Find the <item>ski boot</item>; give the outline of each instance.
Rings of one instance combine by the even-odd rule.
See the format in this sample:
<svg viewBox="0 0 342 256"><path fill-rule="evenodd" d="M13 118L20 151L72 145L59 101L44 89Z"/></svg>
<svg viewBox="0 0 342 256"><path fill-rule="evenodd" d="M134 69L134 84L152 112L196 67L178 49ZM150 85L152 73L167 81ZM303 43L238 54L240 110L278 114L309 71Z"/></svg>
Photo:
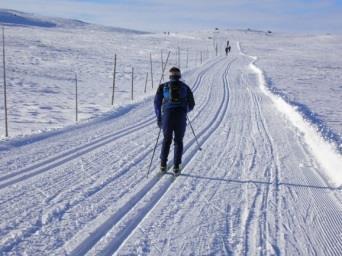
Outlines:
<svg viewBox="0 0 342 256"><path fill-rule="evenodd" d="M160 166L160 172L161 174L165 174L167 171L167 164L163 163L161 163Z"/></svg>
<svg viewBox="0 0 342 256"><path fill-rule="evenodd" d="M181 169L179 165L174 165L173 170L173 172L175 177L179 176L181 172Z"/></svg>

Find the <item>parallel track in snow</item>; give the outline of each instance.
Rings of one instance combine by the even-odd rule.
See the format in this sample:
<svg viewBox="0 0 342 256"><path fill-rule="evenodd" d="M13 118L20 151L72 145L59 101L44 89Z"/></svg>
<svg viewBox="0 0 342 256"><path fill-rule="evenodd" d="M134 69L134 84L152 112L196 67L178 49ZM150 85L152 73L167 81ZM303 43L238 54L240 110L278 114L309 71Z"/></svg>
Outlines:
<svg viewBox="0 0 342 256"><path fill-rule="evenodd" d="M198 152L197 144L189 128L185 136L184 142L183 174L176 179L168 174L161 176L157 174L158 160L153 163L150 178L146 179L146 173L155 140L156 130L151 104L142 103L117 119L116 129L111 130L115 118L79 130L87 136L79 143L74 142L83 135L74 130L47 140L49 158L35 159L34 168L23 173L21 168L11 177L3 175L3 183L22 178L0 189L0 214L6 221L0 224L0 254L21 254L90 255L175 255L228 255L232 254L247 255L252 254L271 255L288 254L305 255L318 254L339 255L342 250L342 243L338 237L342 228L340 190L332 187L319 175L319 166L297 131L275 111L271 101L259 88L255 73L249 67L251 58L234 53L234 58L228 57L217 58L194 73L192 87L196 94L196 107L190 117L203 150ZM57 151L63 140L69 143L63 150ZM33 142L30 154L41 149ZM15 157L29 159L24 153L5 160L9 161ZM36 173L41 168L47 169ZM128 130L122 129L126 125Z"/></svg>
<svg viewBox="0 0 342 256"><path fill-rule="evenodd" d="M54 219L53 215L61 216L68 211L70 211L80 204L85 202L84 200L94 196L103 190L107 190L108 186L118 179L124 176L126 180L131 180L133 184L137 182L131 174L127 177L128 171L137 163L145 160L150 156L151 150L149 147L140 152L137 151L136 155L128 161L121 168L116 170L114 174L108 177L100 178L95 184L91 184L94 178L90 177L86 177L86 180L82 179L77 181L74 185L56 196L47 199L48 204L49 203L61 201L55 206L50 207L46 209L43 218L45 219L43 225L38 225L38 227L34 224L32 228L22 233L22 237L27 239L37 233L42 228ZM224 59L219 59L202 70L197 77L193 89L196 91L201 84L202 77L212 68L212 66L218 65L224 61ZM198 111L193 120L194 121L206 107L208 105L211 93L208 93L200 102L196 109ZM15 245L20 238L18 237L16 240L7 244L4 249L9 250ZM66 162L60 165L54 172L59 173L64 167L63 167ZM195 140L191 140L191 144L194 144ZM85 158L81 155L76 158ZM154 138L148 143L152 144ZM70 171L65 175L71 175ZM42 220L37 220L39 224ZM144 138L140 135L138 135L142 139ZM101 161L100 158L95 161ZM76 159L77 160L76 165L80 161ZM69 199L64 201L63 198ZM51 184L54 186L59 184ZM88 187L84 186L88 183ZM38 188L36 192L40 192ZM108 147L111 147L110 142ZM198 134L201 136L202 132ZM47 168L46 171L50 171Z"/></svg>
<svg viewBox="0 0 342 256"><path fill-rule="evenodd" d="M116 237L108 243L108 246L99 254L104 255L110 255L114 253L131 233L148 214L173 184L174 179L172 177L162 181L162 185L160 183L161 176L156 176L154 177L129 200L114 213L105 220L102 224L91 230L87 230L87 232L92 233L86 239L79 243L70 250L70 255L82 255L86 253L94 247L96 243L108 233L113 227L123 225L124 222L124 228L112 237ZM221 123L228 109L229 98L228 83L226 76L228 75L229 69L234 60L227 65L227 66L222 75L223 87L223 92L222 99L216 114L212 119L207 121L207 125L197 133L200 145L203 145L210 137ZM193 139L184 146L184 161L183 159L184 170L186 170L188 164L197 153L197 145L195 139ZM161 186L156 187L157 184Z"/></svg>
<svg viewBox="0 0 342 256"><path fill-rule="evenodd" d="M254 74L248 69L240 74L246 75L246 81L234 81L231 100L236 106L230 106L225 125L230 136L214 136L215 140L210 143L211 149L206 152L212 154L217 147L223 152L216 152L210 156L201 156L201 161L189 163L182 179L168 188L169 193L165 194L140 222L131 223L129 218L111 231L90 251L90 255L102 254L109 255L116 251L119 255L128 253L148 255L168 255L176 253L180 255L196 254L194 255L229 254L235 253L242 255L259 254L263 255L296 254L300 255L315 254L339 255L342 250L342 244L338 237L342 227L341 218L341 205L333 195L339 191L332 188L322 180L315 173L317 167L302 171L296 165L299 151L292 152L292 150L304 150L304 162L315 162L310 154L305 152L305 144L293 135L293 131L277 125L278 119L268 119L275 116L267 103L269 102L255 85ZM241 58L235 71L248 63L245 58ZM214 165L205 166L206 161ZM121 234L126 238L115 238ZM116 242L120 244L116 250L115 246ZM292 182L286 182L288 176ZM219 134L226 130L221 128ZM237 120L232 119L238 114ZM228 123L236 121L234 125Z"/></svg>
<svg viewBox="0 0 342 256"><path fill-rule="evenodd" d="M113 133L108 134L95 139L90 142L63 152L61 152L53 156L21 169L2 176L0 176L0 189L4 188L43 173L81 157L86 154L114 142L118 139L122 139L124 136L128 136L136 133L151 125L155 123L155 117L156 116L152 115L147 118L137 123ZM192 87L194 94L201 83L203 75L214 65L216 64L216 60L214 63L210 63L206 68L199 73ZM204 105L201 107L205 107Z"/></svg>

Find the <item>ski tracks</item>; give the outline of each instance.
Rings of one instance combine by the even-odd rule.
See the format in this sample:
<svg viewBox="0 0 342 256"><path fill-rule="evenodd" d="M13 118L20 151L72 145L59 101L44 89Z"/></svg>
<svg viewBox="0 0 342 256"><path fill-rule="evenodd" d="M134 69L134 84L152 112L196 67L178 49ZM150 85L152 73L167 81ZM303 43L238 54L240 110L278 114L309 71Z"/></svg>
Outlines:
<svg viewBox="0 0 342 256"><path fill-rule="evenodd" d="M147 180L145 176L155 138L156 126L151 104L139 103L136 108L132 107L121 116L81 128L82 134L72 131L48 139L52 149L44 151L42 142L25 156L24 152L29 146L13 150L19 155L1 154L6 157L1 166L9 164L11 172L3 171L0 177L1 208L0 213L6 221L0 225L1 245L0 254L32 253L55 255L124 255L128 254L149 255L294 255L320 254L340 255L342 251L341 232L342 228L340 190L330 187L319 174L319 165L310 153L300 133L274 109L271 101L260 90L256 76L249 67L251 60L248 56L237 53L228 58L218 58L208 63L196 72L190 74L197 105L190 117L203 150L199 152L193 135L188 131L185 138L182 175L176 179L168 174L161 176L156 174L157 160L153 165L153 172ZM76 141L67 136L74 135ZM24 165L32 160L32 165Z"/></svg>
<svg viewBox="0 0 342 256"><path fill-rule="evenodd" d="M39 203L37 209L38 218L35 217L40 224L33 223L32 228L27 229L15 239L6 239L6 237L11 237L13 232L8 233L8 235L2 237L2 243L6 245L1 249L8 252L21 242L23 238L33 237L41 229L45 228L54 222L54 220L61 220L64 214L82 203L84 204L92 196L96 194L105 194L113 185L113 181L124 175L126 180L128 169L132 179L121 183L121 187L125 183L133 188L134 184L138 184L141 177L137 178L137 174L142 173L130 168L147 159L152 149L146 149L146 145L152 144L154 139L150 136L151 140L140 145L135 152L131 152L123 150L123 153L129 152L134 158L123 159L123 165L116 171L114 176L102 175L107 171L111 169L110 166L115 166L116 159L110 163L111 156L116 156L115 151L110 150L113 146L114 141L120 145L124 144L125 136L131 136L133 141L137 136L144 140L144 136L135 131L140 130L146 135L146 129L143 128L152 122L149 120L143 120L140 124L136 124L124 134L120 131L108 136L104 136L81 147L65 152L59 155L19 171L12 175L2 177L3 184L3 188L7 187L10 189L12 185L29 179L30 183L24 183L22 188L33 186L35 190L31 192L34 199L38 194L44 198L44 204L52 205L48 207ZM64 176L67 179L71 180L70 185L74 185L69 189L61 193L61 189L56 189L55 194L45 193L46 189L42 183L47 176L48 182L43 182L47 185L57 185L49 182L52 169L57 174L55 181ZM203 69L196 77L193 88L195 92L201 83L203 76L217 61L208 64ZM81 180L78 175L74 176L80 180L74 180L72 178L73 173L78 173L80 171L85 175ZM93 173L90 172L92 168L86 168L91 165L94 160L95 163L103 161L105 163L101 165L94 164ZM12 209L22 209L19 199L17 205L12 205ZM203 101L199 101L199 108L208 101L207 95ZM21 214L23 223L29 215ZM75 156L70 156L66 159L63 157L75 152ZM118 191L121 196L125 195L125 190ZM16 222L16 229L20 229L20 223ZM9 228L11 224L3 229L4 233ZM7 182L14 177L16 179L11 183ZM45 208L43 214L40 209L43 205ZM31 178L39 174L39 177L33 180ZM45 171L48 175L40 177ZM65 179L63 185L69 186ZM57 164L49 162L56 160ZM32 184L38 184L42 189ZM18 194L16 198L20 198ZM42 166L43 170L39 169Z"/></svg>
<svg viewBox="0 0 342 256"><path fill-rule="evenodd" d="M249 68L250 58L241 57L235 62L230 72L229 106L219 127L206 143L205 155L198 154L189 164L182 174L149 214L119 248L116 254L163 255L231 255L301 255L316 254L339 255L342 249L340 240L341 224L341 205L335 196L339 191L328 186L318 174L319 165L313 156L308 151L301 135L294 127L275 110L271 100L266 97L260 89L256 76ZM214 148L220 148L220 152L215 152Z"/></svg>
<svg viewBox="0 0 342 256"><path fill-rule="evenodd" d="M211 150L218 146L225 144L224 140L220 139L220 145L213 143L212 137L217 133L217 129L223 125L224 117L228 114L229 98L230 100L228 85L226 78L230 69L226 68L225 70L222 70L215 75L216 79L214 80L215 84L216 97L215 98L223 100L223 106L221 103L217 117L213 125L215 128L215 133L209 132L210 136L205 139L206 147L208 147L208 156L200 154L192 156L188 167L188 161L186 156L185 160L187 164L184 170L184 174L177 178L177 183L173 184L170 188L171 191L165 195L160 201L164 202L157 205L158 208L166 212L169 210L168 216L175 216L175 218L167 218L165 223L160 223L158 217L149 215L145 220L149 223L152 219L157 227L169 227L177 233L177 228L178 229L183 217L177 218L178 217L177 213L183 209L187 209L187 206L190 204L189 210L195 207L196 203L192 200L188 204L184 205L196 187L195 182L191 185L182 183L179 179L188 178L189 183L201 177L193 177L187 173L191 173L193 163L194 164L199 163L199 159L210 157L212 152ZM163 255L172 254L176 253L175 249L175 245L179 245L176 241L174 246L172 240L178 240L173 238L168 238L161 244L155 245L154 243L159 242L163 235L160 233L161 237L153 237L149 239L146 237L154 233L153 231L154 227L142 228L140 225L136 232L132 232L131 236L125 240L134 241L138 235L138 237L145 236L147 240L141 241L142 245L136 243L133 248L129 247L131 250L126 251L125 244L120 247L118 251L118 255L125 254L130 252L134 254L149 254L148 252L154 254L152 250L161 251ZM191 243L192 239L191 237L187 237L180 246L183 250L187 249L188 243ZM194 235L205 231L201 225L199 227L194 223L193 227ZM207 249L204 243L207 238L203 235L203 242L197 245L201 247L205 246L199 250L203 252ZM202 201L208 202L209 198L203 197L198 199ZM177 198L177 193L173 193L176 191L182 191L180 198ZM165 206L165 202L165 201L171 203L169 206ZM145 234L141 234L141 230L146 230ZM152 243L151 248L145 246ZM228 135L230 131L226 131L225 134ZM111 255L108 252L103 255ZM215 205L213 204L213 208L209 209L215 209ZM221 81L216 78L220 77ZM205 187L201 186L204 191ZM171 221L172 224L166 223ZM221 94L221 86L223 90ZM151 210L150 214L154 212ZM198 232L195 231L199 228ZM196 216L200 217L200 214ZM176 252L180 254L182 252ZM215 169L216 164L213 168ZM198 184L203 185L203 183ZM148 253L143 253L145 251Z"/></svg>
<svg viewBox="0 0 342 256"><path fill-rule="evenodd" d="M125 203L123 208L120 208L119 211L115 210L115 212L123 212L123 214L118 217L116 213L108 218L106 222L92 232L96 236L90 237L77 244L77 247L71 250L71 255L77 255L86 253L90 248L92 249L88 252L95 255L99 254L104 255L109 255L113 254L139 225L139 224L163 197L173 184L174 178L170 177L163 178L161 181L159 176L155 177L140 190L133 199ZM212 116L212 120L207 120L206 125L198 130L198 138L201 145L208 139L218 126L221 121L227 107L228 99L228 93L226 89L222 98L222 101L219 106L210 111L214 113L219 110L217 114ZM187 170L187 165L193 158L197 151L197 145L194 139L191 139L190 142L186 143L184 149L184 159L183 157L184 170ZM207 104L207 98L205 102L202 106ZM201 112L203 108L199 108L199 112Z"/></svg>

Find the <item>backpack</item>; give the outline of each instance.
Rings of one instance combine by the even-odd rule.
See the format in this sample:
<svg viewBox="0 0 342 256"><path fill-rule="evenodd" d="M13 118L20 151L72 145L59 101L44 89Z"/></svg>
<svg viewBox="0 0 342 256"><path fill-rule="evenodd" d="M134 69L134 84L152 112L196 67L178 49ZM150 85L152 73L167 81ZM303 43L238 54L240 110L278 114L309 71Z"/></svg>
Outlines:
<svg viewBox="0 0 342 256"><path fill-rule="evenodd" d="M171 81L166 84L163 89L164 103L164 107L166 108L185 107L186 109L187 103L187 89L185 85L181 82L177 81Z"/></svg>

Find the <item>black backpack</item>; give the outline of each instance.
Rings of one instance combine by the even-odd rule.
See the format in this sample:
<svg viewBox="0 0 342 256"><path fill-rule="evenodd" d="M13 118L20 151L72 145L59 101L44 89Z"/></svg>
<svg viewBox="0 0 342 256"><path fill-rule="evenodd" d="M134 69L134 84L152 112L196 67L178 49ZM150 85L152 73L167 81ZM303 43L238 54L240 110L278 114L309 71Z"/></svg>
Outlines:
<svg viewBox="0 0 342 256"><path fill-rule="evenodd" d="M183 87L175 82L170 82L169 87L170 99L172 103L179 103L181 100L181 87Z"/></svg>
<svg viewBox="0 0 342 256"><path fill-rule="evenodd" d="M187 90L185 85L178 81L170 81L164 88L163 92L164 98L164 107L168 108L181 107L186 107L187 103Z"/></svg>

